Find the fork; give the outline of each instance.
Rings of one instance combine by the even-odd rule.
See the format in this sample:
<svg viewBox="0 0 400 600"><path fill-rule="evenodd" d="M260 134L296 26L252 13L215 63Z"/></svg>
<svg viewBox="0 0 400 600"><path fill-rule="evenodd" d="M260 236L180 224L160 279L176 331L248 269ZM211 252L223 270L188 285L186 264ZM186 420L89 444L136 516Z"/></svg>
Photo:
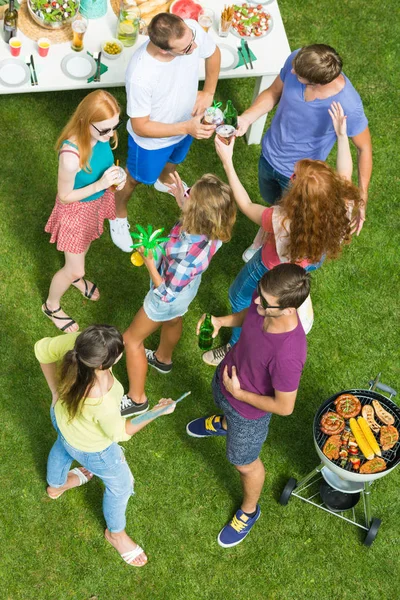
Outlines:
<svg viewBox="0 0 400 600"><path fill-rule="evenodd" d="M28 67L29 67L31 83L31 86L35 86L36 85L35 82L33 75L32 69L31 66L30 57L28 56L25 57L25 62Z"/></svg>
<svg viewBox="0 0 400 600"><path fill-rule="evenodd" d="M249 69L243 50L241 46L238 46L238 52L240 55L244 63L247 70Z"/></svg>

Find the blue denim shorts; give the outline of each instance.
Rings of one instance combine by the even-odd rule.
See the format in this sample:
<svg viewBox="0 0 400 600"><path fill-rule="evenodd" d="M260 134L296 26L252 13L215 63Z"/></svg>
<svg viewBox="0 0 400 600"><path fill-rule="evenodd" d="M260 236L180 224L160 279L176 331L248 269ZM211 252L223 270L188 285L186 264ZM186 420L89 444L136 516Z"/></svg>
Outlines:
<svg viewBox="0 0 400 600"><path fill-rule="evenodd" d="M201 280L201 275L198 275L186 286L178 294L175 300L168 302L162 301L155 293L154 288L151 288L144 300L143 308L148 318L156 322L162 322L169 321L175 318L183 316L188 310L189 305L196 296Z"/></svg>
<svg viewBox="0 0 400 600"><path fill-rule="evenodd" d="M226 454L228 460L231 464L241 466L249 464L255 461L258 457L268 434L269 424L272 414L268 413L259 419L247 419L239 414L230 404L223 394L220 388L220 367L218 367L214 375L212 382L212 389L215 403L219 409L221 409L227 421Z"/></svg>
<svg viewBox="0 0 400 600"><path fill-rule="evenodd" d="M128 154L126 166L130 175L137 181L141 183L151 185L155 183L167 163L180 164L186 157L189 151L193 138L189 135L177 143L163 148L151 150L145 149L137 144L131 135L128 135Z"/></svg>

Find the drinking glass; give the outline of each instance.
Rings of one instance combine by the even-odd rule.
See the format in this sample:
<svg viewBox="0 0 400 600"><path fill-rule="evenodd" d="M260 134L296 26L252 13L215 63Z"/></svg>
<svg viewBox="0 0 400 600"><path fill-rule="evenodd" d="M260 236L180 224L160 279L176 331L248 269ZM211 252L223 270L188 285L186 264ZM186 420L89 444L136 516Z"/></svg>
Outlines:
<svg viewBox="0 0 400 600"><path fill-rule="evenodd" d="M209 29L212 25L214 21L214 11L208 8L204 8L199 12L198 21L198 22L207 33Z"/></svg>
<svg viewBox="0 0 400 600"><path fill-rule="evenodd" d="M82 15L78 14L76 19L72 23L72 27L73 37L71 47L72 50L79 52L83 50L84 46L83 42L85 33L87 29L88 24L88 20L84 17Z"/></svg>

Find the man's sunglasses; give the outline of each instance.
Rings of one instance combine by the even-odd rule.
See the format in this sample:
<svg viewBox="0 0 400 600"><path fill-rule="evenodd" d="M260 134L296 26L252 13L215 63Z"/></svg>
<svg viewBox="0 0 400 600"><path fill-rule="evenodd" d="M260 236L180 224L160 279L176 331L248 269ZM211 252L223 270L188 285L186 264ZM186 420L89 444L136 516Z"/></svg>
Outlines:
<svg viewBox="0 0 400 600"><path fill-rule="evenodd" d="M275 306L269 305L269 304L263 295L262 295L260 283L258 283L257 286L257 293L260 299L260 303L262 307L264 310L274 308L279 309L277 308L282 308L279 306Z"/></svg>
<svg viewBox="0 0 400 600"><path fill-rule="evenodd" d="M98 133L101 136L105 136L110 134L110 133L115 131L121 126L122 122L123 121L119 121L117 124L117 125L112 128L107 129L103 130L99 130L93 123L91 124Z"/></svg>
<svg viewBox="0 0 400 600"><path fill-rule="evenodd" d="M170 53L174 55L187 55L190 51L195 41L196 37L196 30L192 30L192 39L190 43L184 50L177 52L175 52L171 50L169 50Z"/></svg>

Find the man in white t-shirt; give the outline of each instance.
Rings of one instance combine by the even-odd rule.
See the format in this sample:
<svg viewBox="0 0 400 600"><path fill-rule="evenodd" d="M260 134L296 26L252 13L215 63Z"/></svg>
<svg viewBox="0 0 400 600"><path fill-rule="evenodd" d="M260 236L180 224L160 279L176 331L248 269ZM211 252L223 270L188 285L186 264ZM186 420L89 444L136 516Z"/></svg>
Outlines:
<svg viewBox="0 0 400 600"><path fill-rule="evenodd" d="M200 123L205 110L212 104L220 69L220 51L212 39L196 21L183 19L169 13L159 13L151 22L148 29L149 41L139 48L132 57L126 73L127 111L129 118L127 128L129 133L128 140L127 181L123 190L116 193L117 219L110 221L111 238L122 251L130 252L132 243L127 218L127 203L138 183L153 185L158 191L169 192L166 183L170 183L170 175L186 157L193 139L207 139L214 133L215 126ZM199 62L201 58L205 59L205 80L203 90L198 92Z"/></svg>

